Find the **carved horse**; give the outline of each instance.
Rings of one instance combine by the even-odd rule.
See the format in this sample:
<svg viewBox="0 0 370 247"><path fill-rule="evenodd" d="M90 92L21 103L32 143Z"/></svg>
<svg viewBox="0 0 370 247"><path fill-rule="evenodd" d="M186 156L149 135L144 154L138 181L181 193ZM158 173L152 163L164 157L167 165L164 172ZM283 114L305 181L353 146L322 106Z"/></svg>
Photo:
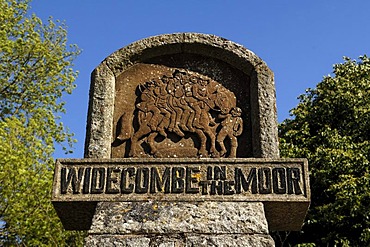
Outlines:
<svg viewBox="0 0 370 247"><path fill-rule="evenodd" d="M210 138L210 155L217 158L219 155L215 146L216 140L216 136L215 129L210 126L211 121L209 112L211 109L225 113L229 112L231 108L236 107L235 97L233 93L222 87L215 87L214 91L209 96L209 100L204 104L205 106L202 110L200 117L199 126L187 131L196 134L200 141L200 147L197 154L201 157L208 157L208 153L206 148L207 136ZM131 136L131 147L129 155L131 157L136 157L140 156L138 152L139 144L139 140L147 136L147 142L149 146L151 155L155 155L157 151L155 144L155 139L159 132L150 127L150 121L154 113L149 112L145 113L139 110L139 129ZM170 131L167 125L164 129Z"/></svg>

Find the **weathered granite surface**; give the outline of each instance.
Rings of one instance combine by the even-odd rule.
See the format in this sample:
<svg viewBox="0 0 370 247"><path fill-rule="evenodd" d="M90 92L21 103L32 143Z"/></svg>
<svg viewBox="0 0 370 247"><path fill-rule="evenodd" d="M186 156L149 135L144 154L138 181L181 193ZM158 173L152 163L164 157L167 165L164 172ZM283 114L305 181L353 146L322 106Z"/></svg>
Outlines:
<svg viewBox="0 0 370 247"><path fill-rule="evenodd" d="M262 203L218 202L201 202L195 203L173 202L146 202L142 203L132 202L119 202L115 203L100 203L97 208L89 234L89 236L86 240L86 246L273 246L273 241L268 232L268 228L264 212Z"/></svg>
<svg viewBox="0 0 370 247"><path fill-rule="evenodd" d="M259 233L264 234L268 234L268 229L265 217L262 203L225 202L221 203L217 202L199 202L195 203L175 202L116 202L112 203L100 203L97 208L90 231L92 233L117 234L117 233L130 234L146 233L149 234L174 233L204 233L208 234L215 233L226 233L241 234L239 233L254 234Z"/></svg>
<svg viewBox="0 0 370 247"><path fill-rule="evenodd" d="M86 241L86 246L95 246L108 247L112 246L119 247L144 247L148 246L153 247L205 247L209 246L216 247L232 247L236 246L249 247L269 247L274 245L273 241L270 236L264 235L241 235L235 234L219 235L207 235L185 234L177 235L175 234L170 236L162 235L134 236L111 235L89 236Z"/></svg>

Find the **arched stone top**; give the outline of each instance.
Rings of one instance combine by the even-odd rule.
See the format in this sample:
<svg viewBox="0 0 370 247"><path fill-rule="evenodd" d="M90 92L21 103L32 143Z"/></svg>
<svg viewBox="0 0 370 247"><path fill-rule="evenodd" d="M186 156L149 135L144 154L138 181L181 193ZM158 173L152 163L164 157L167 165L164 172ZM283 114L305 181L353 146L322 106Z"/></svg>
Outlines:
<svg viewBox="0 0 370 247"><path fill-rule="evenodd" d="M114 115L117 85L127 71L139 64L161 64L165 59L168 67L168 57L174 57L178 66L181 59L191 56L195 56L203 60L203 67L196 72L205 72L214 79L218 80L236 94L237 99L243 102L241 108L246 112L249 131L248 138L243 141L243 145L249 146L249 155L242 157L253 157L274 158L279 157L278 144L274 76L264 61L257 56L251 51L240 45L228 40L214 35L195 33L172 33L146 38L130 44L109 55L92 73L91 80L89 110L85 146L85 158L112 158L112 145L116 122ZM229 78L225 74L218 78L219 73L214 71L211 64L208 72L204 63L207 59L220 70L227 66ZM233 70L238 75L237 82L233 78ZM238 92L239 87L243 87L242 93Z"/></svg>
<svg viewBox="0 0 370 247"><path fill-rule="evenodd" d="M135 42L118 50L107 57L102 63L102 65L106 65L113 73L116 76L129 67L136 63L143 62L154 57L161 55L169 55L179 53L184 53L197 54L221 60L248 74L250 74L252 70L260 70L267 74L272 74L272 73L263 60L257 56L251 51L240 45L224 38L209 34L193 33L175 33L173 34L167 34L149 37Z"/></svg>

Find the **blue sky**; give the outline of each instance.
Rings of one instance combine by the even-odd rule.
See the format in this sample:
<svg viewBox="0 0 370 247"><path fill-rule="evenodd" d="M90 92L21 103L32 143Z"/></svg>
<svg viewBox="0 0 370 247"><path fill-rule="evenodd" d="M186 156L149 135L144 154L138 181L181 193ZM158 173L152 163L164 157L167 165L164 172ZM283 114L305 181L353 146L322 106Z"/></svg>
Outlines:
<svg viewBox="0 0 370 247"><path fill-rule="evenodd" d="M91 71L106 57L116 50L140 39L155 35L178 32L194 32L218 35L245 46L263 59L274 72L277 96L278 121L280 122L289 117L289 110L296 106L298 102L297 97L309 87L313 88L324 76L331 73L333 64L343 62L342 56L347 56L355 59L364 54L370 55L370 0L313 0L309 1L297 0L268 0L252 1L190 0L184 1L173 0L157 1L129 0L32 0L31 10L45 22L50 15L55 19L64 20L68 27L68 41L78 45L82 50L81 55L76 59L74 68L80 72L76 81L77 87L72 95L65 97L67 113L61 117L66 126L74 133L77 140L73 154L67 156L58 148L54 157L59 158L65 157L82 158L85 134L90 76Z"/></svg>

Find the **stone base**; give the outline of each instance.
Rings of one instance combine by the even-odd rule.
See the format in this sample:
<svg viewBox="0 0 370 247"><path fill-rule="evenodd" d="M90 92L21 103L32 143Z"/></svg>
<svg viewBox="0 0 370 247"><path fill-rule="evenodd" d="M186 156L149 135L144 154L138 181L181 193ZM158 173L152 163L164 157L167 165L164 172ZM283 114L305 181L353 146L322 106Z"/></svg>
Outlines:
<svg viewBox="0 0 370 247"><path fill-rule="evenodd" d="M222 247L231 246L256 247L268 247L275 246L270 236L262 235L234 235L230 234L220 235L187 235L184 234L180 235L175 235L169 236L165 235L157 236L129 236L115 235L93 236L86 237L86 246L120 246L139 247L143 246L168 247L195 247L218 246L224 246Z"/></svg>
<svg viewBox="0 0 370 247"><path fill-rule="evenodd" d="M268 232L268 227L262 203L238 202L196 202L192 203L184 202L106 202L98 204L88 236L86 240L85 246L110 246L163 247L172 246L176 247L191 246L262 246L267 247L274 246L274 242Z"/></svg>

